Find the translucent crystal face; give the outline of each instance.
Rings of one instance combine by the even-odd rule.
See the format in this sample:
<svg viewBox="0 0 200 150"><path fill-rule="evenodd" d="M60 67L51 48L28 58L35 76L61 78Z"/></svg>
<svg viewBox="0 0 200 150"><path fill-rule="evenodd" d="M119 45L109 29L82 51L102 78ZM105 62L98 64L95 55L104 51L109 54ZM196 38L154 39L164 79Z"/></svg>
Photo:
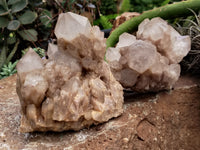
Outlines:
<svg viewBox="0 0 200 150"><path fill-rule="evenodd" d="M109 60L111 62L115 61L119 61L121 57L121 55L119 51L121 50L118 48L109 48L107 51L106 56L107 60Z"/></svg>
<svg viewBox="0 0 200 150"><path fill-rule="evenodd" d="M126 54L125 55L128 60L128 64L129 68L130 68L138 72L139 73L143 73L148 69L155 63L156 59L156 47L150 43L145 42L140 40L135 41L133 44L128 47L128 50Z"/></svg>
<svg viewBox="0 0 200 150"><path fill-rule="evenodd" d="M191 43L190 38L189 36L181 36L174 28L167 24L168 23L160 18L153 18L152 20L146 19L139 25L137 34L137 38L142 40L149 41L157 47L158 52L159 52L164 56L165 56L169 59L170 63L178 63L182 60L184 56L186 56L189 51L191 47Z"/></svg>
<svg viewBox="0 0 200 150"><path fill-rule="evenodd" d="M57 38L58 39L62 38L66 40L66 41L70 41L74 39L80 35L78 34L84 34L82 35L88 36L90 34L91 26L89 20L85 17L69 12L68 13L62 14L59 15L58 21L55 28L55 34Z"/></svg>
<svg viewBox="0 0 200 150"><path fill-rule="evenodd" d="M117 48L129 46L135 42L136 41L136 37L128 33L125 33L121 35L120 34L119 41L116 46Z"/></svg>
<svg viewBox="0 0 200 150"><path fill-rule="evenodd" d="M43 63L40 57L36 52L35 54L35 51L31 49L28 50L30 51L28 51L17 65L17 70L19 74L32 71L34 70L41 69L44 67Z"/></svg>
<svg viewBox="0 0 200 150"><path fill-rule="evenodd" d="M191 46L190 40L189 36L182 36L175 30L170 26L165 21L160 18L153 18L152 20L146 19L139 25L137 35L136 37L127 33L124 33L120 36L119 41L116 46L116 48L109 48L107 51L106 58L116 79L126 88L131 88L139 92L152 91L157 91L165 89L171 89L174 84L178 79L180 74L180 65L178 64L189 51Z"/></svg>
<svg viewBox="0 0 200 150"><path fill-rule="evenodd" d="M79 130L92 124L96 124L101 123L118 116L123 113L123 90L121 85L113 76L108 64L104 61L104 57L106 49L104 35L98 27L91 27L87 18L71 13L66 13L59 16L55 32L58 39L58 45L50 44L47 52L48 58L47 60L43 60L31 49L19 62L17 66L18 71L17 92L20 99L22 111L21 130L22 132L43 131L54 130L52 131L75 130Z"/></svg>

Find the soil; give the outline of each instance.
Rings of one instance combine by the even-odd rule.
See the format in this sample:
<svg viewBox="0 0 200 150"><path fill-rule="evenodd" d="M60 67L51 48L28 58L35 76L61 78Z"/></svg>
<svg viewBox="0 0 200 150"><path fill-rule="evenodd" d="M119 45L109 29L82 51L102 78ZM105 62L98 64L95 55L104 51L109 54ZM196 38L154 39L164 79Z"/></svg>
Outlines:
<svg viewBox="0 0 200 150"><path fill-rule="evenodd" d="M165 150L177 150L175 149L184 150L198 150L200 147L200 78L185 76L181 77L174 88L174 90L168 91L163 91L159 93L138 94L130 93L125 93L124 113L120 117L112 119L106 123L95 126L95 125L87 129L84 129L78 132L70 131L62 132L58 133L54 132L47 132L43 133L39 132L29 133L21 133L18 131L20 123L20 105L18 97L16 93L16 75L2 80L0 80L0 150L18 150L22 149L27 150L34 149L71 150L69 149L79 150L92 149L99 150L125 150L123 149L132 150L158 150L156 149Z"/></svg>

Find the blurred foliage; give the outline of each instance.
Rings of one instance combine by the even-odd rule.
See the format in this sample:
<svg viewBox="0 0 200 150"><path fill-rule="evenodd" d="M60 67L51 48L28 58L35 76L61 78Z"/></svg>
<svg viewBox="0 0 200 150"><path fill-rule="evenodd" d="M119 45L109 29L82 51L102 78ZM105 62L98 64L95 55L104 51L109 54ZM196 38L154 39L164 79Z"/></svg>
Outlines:
<svg viewBox="0 0 200 150"><path fill-rule="evenodd" d="M182 1L180 0L120 0L111 0L113 1L100 0L99 3L100 5L97 5L97 9L99 10L99 15L95 21L94 20L94 25L97 25L101 27L101 29L105 29L112 28L112 24L113 20L114 19L119 15L124 12L138 12L142 13L144 11L152 9L156 7L164 6L164 5L179 1ZM108 18L108 16L116 16L112 18ZM117 11L118 15L114 15L112 14L116 14ZM118 8L117 10L117 5L119 5ZM98 3L94 3L97 4L99 4Z"/></svg>
<svg viewBox="0 0 200 150"><path fill-rule="evenodd" d="M194 16L190 16L186 18L177 18L175 22L173 23L175 24L174 26L178 32L182 35L189 35L191 39L191 49L188 55L183 59L181 63L182 71L183 73L187 73L187 72L196 74L200 74L200 12L197 14L191 10L193 12Z"/></svg>
<svg viewBox="0 0 200 150"><path fill-rule="evenodd" d="M0 79L2 79L6 77L10 76L16 73L17 72L16 67L16 63L17 65L18 61L17 59L14 63L10 62L6 65L3 65L3 66L0 72ZM42 58L46 57L45 56L45 50L39 47L35 48L32 49ZM22 50L22 56L26 54L25 53L30 49L28 48L24 50Z"/></svg>
<svg viewBox="0 0 200 150"><path fill-rule="evenodd" d="M42 58L46 57L45 56L45 49L43 49L39 47L35 48L32 49ZM25 48L27 49L22 50L22 55L24 55L28 52L29 48Z"/></svg>
<svg viewBox="0 0 200 150"><path fill-rule="evenodd" d="M100 3L99 10L102 15L106 15L115 14L117 13L117 0L100 0Z"/></svg>
<svg viewBox="0 0 200 150"><path fill-rule="evenodd" d="M150 10L156 7L165 6L163 5L169 4L175 2L182 1L180 0L130 0L130 3L131 7L130 11L134 12L138 12L142 13L143 11Z"/></svg>
<svg viewBox="0 0 200 150"><path fill-rule="evenodd" d="M52 17L51 13L47 10L44 8L46 7L42 0L34 0L36 1L30 0L0 0L0 55L0 70L11 61L19 48L19 44L22 47L32 44L36 47L36 42L40 43L40 40L43 39L47 40L51 32L47 32L51 27L51 23ZM40 39L37 38L40 37ZM40 36L37 35L39 34ZM24 42L27 41L29 42Z"/></svg>
<svg viewBox="0 0 200 150"><path fill-rule="evenodd" d="M98 3L98 0L58 0L60 1L56 0L48 0L46 1L47 5L51 6L51 9L54 9L55 12L57 9L58 13L70 12L68 11L78 14L82 14L86 12L91 12L89 13L93 14L96 8L95 4Z"/></svg>
<svg viewBox="0 0 200 150"><path fill-rule="evenodd" d="M0 0L0 66L1 76L5 76L14 72L12 67L19 58L27 51L26 48L30 46L36 48L34 49L41 57L45 56L45 49L47 49L48 41L55 38L54 32L54 28L59 14L70 11L87 17L92 24L100 26L101 29L108 29L112 28L112 24L115 18L122 13L128 11L141 12L171 3L176 2L182 0L108 0L43 0ZM198 35L199 28L195 24L191 24L191 21L185 23L185 27L189 27L192 28L191 32L187 34ZM197 24L195 21L195 16L191 20ZM194 40L198 37L193 36ZM21 49L26 49L21 52ZM2 71L4 72L2 75Z"/></svg>
<svg viewBox="0 0 200 150"><path fill-rule="evenodd" d="M131 10L130 0L123 0L121 5L120 12L120 13L127 12Z"/></svg>
<svg viewBox="0 0 200 150"><path fill-rule="evenodd" d="M29 10L25 10L26 6L28 5L28 1L26 0L20 0L16 1L12 0L5 1L7 0L0 0L0 27L1 31L0 42L0 47L1 51L0 58L0 70L1 70L3 65L7 65L14 55L17 49L19 42L18 37L17 39L18 33L22 38L26 39L23 33L26 31L26 34L31 34L33 29L30 31L31 30L20 30L20 26L23 25L29 24L33 22L36 19L37 15L35 12ZM12 45L15 44L14 48L11 50L9 50L9 45ZM17 43L17 44L14 43L18 42Z"/></svg>
<svg viewBox="0 0 200 150"><path fill-rule="evenodd" d="M111 29L113 26L112 22L114 21L117 16L119 16L119 14L112 14L110 15L100 15L100 17L101 18L94 20L93 24L98 26L102 29Z"/></svg>
<svg viewBox="0 0 200 150"><path fill-rule="evenodd" d="M20 27L33 23L36 19L37 18L37 14L36 12L26 8L28 4L28 0L11 0L5 1L7 0L1 0L0 3L0 28L3 29L8 30L7 34L8 33L9 35L11 33L16 35L9 38L12 38L12 40L8 40L6 32L3 32L6 34L3 34L5 41L7 38L7 44L12 44L16 42L17 34L19 34L24 40L33 41L37 41L37 30L36 32L33 28L31 29L27 29L24 27L26 29L20 28Z"/></svg>
<svg viewBox="0 0 200 150"><path fill-rule="evenodd" d="M103 15L100 15L99 23L100 23L104 30L105 29L111 29L113 25L111 23L108 17Z"/></svg>
<svg viewBox="0 0 200 150"><path fill-rule="evenodd" d="M6 77L10 76L16 73L17 72L16 68L15 68L18 61L19 60L15 61L14 63L10 62L6 65L3 66L0 72L0 79L2 79Z"/></svg>

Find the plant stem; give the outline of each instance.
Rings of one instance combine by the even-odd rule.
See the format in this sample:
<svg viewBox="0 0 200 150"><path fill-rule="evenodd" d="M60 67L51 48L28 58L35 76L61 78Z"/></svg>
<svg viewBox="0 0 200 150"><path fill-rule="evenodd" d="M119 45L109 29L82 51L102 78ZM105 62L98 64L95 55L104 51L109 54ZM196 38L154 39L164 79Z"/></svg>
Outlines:
<svg viewBox="0 0 200 150"><path fill-rule="evenodd" d="M13 50L11 52L7 58L5 62L6 65L10 62L14 55L17 50L19 42L19 39L18 39L14 46Z"/></svg>
<svg viewBox="0 0 200 150"><path fill-rule="evenodd" d="M8 50L7 42L5 42L3 46L2 50L0 54L0 72L2 68L5 63L6 59L7 50Z"/></svg>
<svg viewBox="0 0 200 150"><path fill-rule="evenodd" d="M122 24L111 33L106 42L107 46L108 47L106 48L115 46L115 45L118 41L119 37L122 33L126 32L130 33L137 30L138 26L144 19L148 18L150 19L156 17L160 17L164 19L173 19L175 18L188 16L194 14L188 9L192 9L194 12L198 12L200 9L200 0L187 0L189 1L184 1L175 3L173 4L169 4L165 6L156 8L152 10L147 11L140 15L141 16L134 17L131 19Z"/></svg>

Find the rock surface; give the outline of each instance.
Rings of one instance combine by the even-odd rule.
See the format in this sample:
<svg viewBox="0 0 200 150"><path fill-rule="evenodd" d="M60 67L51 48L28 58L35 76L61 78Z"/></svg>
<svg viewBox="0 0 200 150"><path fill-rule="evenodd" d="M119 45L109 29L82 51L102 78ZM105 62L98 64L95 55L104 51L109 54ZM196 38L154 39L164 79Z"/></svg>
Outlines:
<svg viewBox="0 0 200 150"><path fill-rule="evenodd" d="M19 132L21 115L20 110L20 105L16 90L16 75L0 80L0 149L3 150L37 150L78 150L83 149L94 150L107 150L105 149L114 150L143 150L150 149L154 150L159 149L163 150L166 149L175 149L198 150L200 146L200 98L200 78L195 79L194 77L181 77L175 86L175 90L168 92L161 92L157 94L148 94L134 95L131 93L125 96L124 112L120 117L113 119L108 122L82 130L78 132L69 131L65 132L44 132L22 133Z"/></svg>
<svg viewBox="0 0 200 150"><path fill-rule="evenodd" d="M145 19L140 25L137 33L137 37L128 33L124 33L119 37L119 41L115 48L109 48L106 53L106 58L109 64L116 79L126 88L131 88L131 89L139 92L154 91L158 91L166 89L171 89L180 76L180 65L178 64L189 51L191 45L189 36L180 36L177 31L176 31L163 20L160 18L154 18L151 20Z"/></svg>
<svg viewBox="0 0 200 150"><path fill-rule="evenodd" d="M137 38L140 39L149 41L156 46L158 50L161 54L169 59L170 63L179 63L188 53L191 48L191 41L189 36L181 36L174 28L167 24L167 22L162 19L158 17L150 20L148 19L146 19L139 25L137 34Z"/></svg>
<svg viewBox="0 0 200 150"><path fill-rule="evenodd" d="M113 23L112 31L113 31L120 25L126 21L131 19L132 18L140 15L140 13L136 12L125 12L119 16L117 16Z"/></svg>
<svg viewBox="0 0 200 150"><path fill-rule="evenodd" d="M108 64L104 61L104 57L106 48L104 36L98 27L92 27L86 18L72 13L60 14L55 30L55 33L58 39L58 45L50 44L48 50L48 59L43 60L31 49L24 55L17 65L18 74L17 83L17 91L20 100L22 111L21 125L20 132L45 131L79 130L93 124L97 124L105 122L114 117L121 115L123 111L123 91L122 87L113 76Z"/></svg>

